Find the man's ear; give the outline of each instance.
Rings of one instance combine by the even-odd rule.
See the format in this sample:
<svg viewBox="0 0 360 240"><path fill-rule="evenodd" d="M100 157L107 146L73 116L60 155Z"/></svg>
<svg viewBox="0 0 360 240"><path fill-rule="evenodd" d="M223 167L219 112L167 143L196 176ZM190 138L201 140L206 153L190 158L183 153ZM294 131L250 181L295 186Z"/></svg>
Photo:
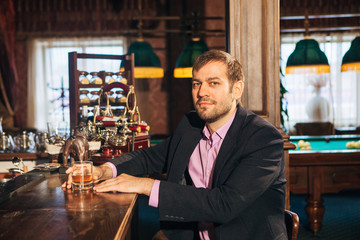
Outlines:
<svg viewBox="0 0 360 240"><path fill-rule="evenodd" d="M235 99L239 99L242 95L244 86L244 82L242 81L236 81L233 85L233 96Z"/></svg>

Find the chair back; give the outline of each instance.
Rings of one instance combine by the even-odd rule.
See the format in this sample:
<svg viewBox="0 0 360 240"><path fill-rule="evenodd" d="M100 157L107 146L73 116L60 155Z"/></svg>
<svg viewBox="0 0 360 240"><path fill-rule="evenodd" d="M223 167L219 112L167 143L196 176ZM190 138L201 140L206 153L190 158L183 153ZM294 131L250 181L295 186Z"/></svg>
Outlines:
<svg viewBox="0 0 360 240"><path fill-rule="evenodd" d="M289 210L285 210L284 214L286 227L287 231L288 239L291 240L297 240L298 233L299 229L299 218L297 214Z"/></svg>
<svg viewBox="0 0 360 240"><path fill-rule="evenodd" d="M335 131L334 132L334 127L333 123L329 122L304 122L302 123L297 123L295 124L296 134L299 135L317 136L326 135L333 135Z"/></svg>

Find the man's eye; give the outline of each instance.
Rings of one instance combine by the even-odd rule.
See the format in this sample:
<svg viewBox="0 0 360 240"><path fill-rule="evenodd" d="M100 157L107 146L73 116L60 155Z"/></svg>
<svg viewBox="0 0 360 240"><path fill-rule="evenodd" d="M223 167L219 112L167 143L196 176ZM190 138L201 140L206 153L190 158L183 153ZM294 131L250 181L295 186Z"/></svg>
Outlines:
<svg viewBox="0 0 360 240"><path fill-rule="evenodd" d="M193 87L197 87L200 86L200 83L194 82L192 85Z"/></svg>
<svg viewBox="0 0 360 240"><path fill-rule="evenodd" d="M210 85L215 86L219 84L218 82L211 82Z"/></svg>

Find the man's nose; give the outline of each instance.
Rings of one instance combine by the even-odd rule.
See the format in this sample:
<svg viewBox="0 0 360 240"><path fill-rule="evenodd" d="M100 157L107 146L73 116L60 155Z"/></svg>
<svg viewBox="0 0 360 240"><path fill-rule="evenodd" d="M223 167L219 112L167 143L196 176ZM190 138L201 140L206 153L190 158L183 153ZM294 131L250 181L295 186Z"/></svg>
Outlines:
<svg viewBox="0 0 360 240"><path fill-rule="evenodd" d="M199 97L208 96L208 86L207 88L206 84L203 83L199 88L198 93Z"/></svg>

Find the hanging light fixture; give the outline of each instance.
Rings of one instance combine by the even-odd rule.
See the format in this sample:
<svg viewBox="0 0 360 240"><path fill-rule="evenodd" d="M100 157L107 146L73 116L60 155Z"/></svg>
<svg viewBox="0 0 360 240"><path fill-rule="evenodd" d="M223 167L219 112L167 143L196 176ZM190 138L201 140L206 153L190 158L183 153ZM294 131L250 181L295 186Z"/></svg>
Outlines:
<svg viewBox="0 0 360 240"><path fill-rule="evenodd" d="M330 67L326 55L320 50L319 45L317 41L313 39L303 39L297 43L294 51L289 57L287 61L286 68L286 74L301 73L317 73L315 74L330 73Z"/></svg>
<svg viewBox="0 0 360 240"><path fill-rule="evenodd" d="M192 67L194 63L198 56L207 51L208 51L208 48L205 42L204 42L198 38L193 38L190 42L186 44L183 50L177 60L176 63L174 71L174 77L177 78L192 78Z"/></svg>
<svg viewBox="0 0 360 240"><path fill-rule="evenodd" d="M322 52L317 41L313 39L310 39L308 31L309 22L307 12L306 10L305 17L305 39L301 40L297 43L294 51L289 57L287 61L286 68L286 74L309 73L319 74L326 73L330 73L330 68L327 57L324 52Z"/></svg>
<svg viewBox="0 0 360 240"><path fill-rule="evenodd" d="M164 78L164 71L161 67L160 60L153 50L150 44L143 39L142 28L143 23L142 20L142 5L141 0L138 1L139 15L139 21L138 25L139 29L139 36L137 40L131 44L129 48L128 53L134 53L134 78ZM123 71L123 61L121 64L120 71Z"/></svg>
<svg viewBox="0 0 360 240"><path fill-rule="evenodd" d="M199 23L198 18L199 14L197 12L193 12L192 34L193 36L191 41L186 44L183 50L179 56L176 62L174 72L174 77L177 78L192 78L192 68L194 63L198 56L199 56L203 53L209 50L205 42L200 39L199 34Z"/></svg>
<svg viewBox="0 0 360 240"><path fill-rule="evenodd" d="M134 53L134 60L135 58L134 66L135 64L134 73L134 78L160 78L164 77L164 71L161 67L160 61L158 57L154 52L151 45L142 38L138 38L135 42L131 43L129 48L128 53Z"/></svg>
<svg viewBox="0 0 360 240"><path fill-rule="evenodd" d="M345 54L342 60L341 71L342 72L349 71L353 71L360 72L360 37L356 37L351 43L351 45L349 49Z"/></svg>
<svg viewBox="0 0 360 240"><path fill-rule="evenodd" d="M305 9L305 33L304 39L296 43L295 50L290 55L286 64L286 74L293 74L292 76L288 76L288 80L292 79L301 81L292 81L294 87L297 93L302 93L303 96L301 100L304 105L304 112L302 109L302 114L306 114L308 118L306 122L326 122L330 121L329 109L334 107L332 95L332 87L330 75L330 66L327 58L324 52L320 50L319 43L315 40L310 38L308 29L309 27L309 23L307 9ZM329 89L327 96L323 97L321 94L321 89L328 85ZM331 122L334 122L335 115L335 111L331 111L333 112L332 116L333 118ZM295 100L295 95L292 95L293 100ZM292 105L290 102L288 106Z"/></svg>

